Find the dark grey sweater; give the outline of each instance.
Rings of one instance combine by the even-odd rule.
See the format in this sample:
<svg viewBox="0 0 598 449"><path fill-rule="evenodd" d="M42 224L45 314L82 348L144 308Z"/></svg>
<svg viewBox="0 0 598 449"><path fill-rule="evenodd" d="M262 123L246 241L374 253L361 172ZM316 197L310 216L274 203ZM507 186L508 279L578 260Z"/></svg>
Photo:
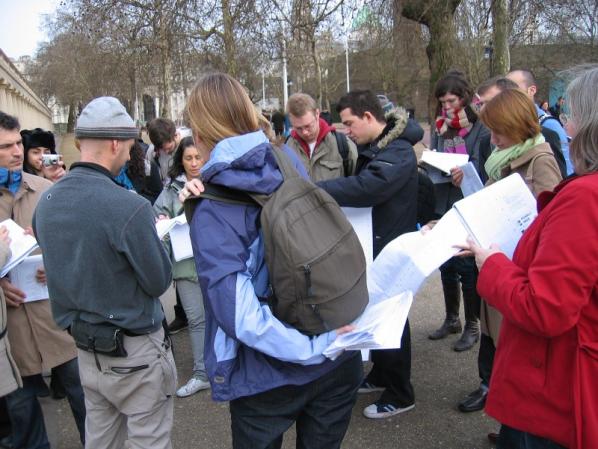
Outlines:
<svg viewBox="0 0 598 449"><path fill-rule="evenodd" d="M79 312L82 320L93 323L108 322L137 333L148 333L158 329L164 317L159 298L171 283L171 262L155 232L154 217L150 203L142 197L119 186L113 181L109 171L96 164L80 163L73 165L70 173L44 193L37 206L33 221L33 228L43 254L54 319L61 328L68 328Z"/></svg>

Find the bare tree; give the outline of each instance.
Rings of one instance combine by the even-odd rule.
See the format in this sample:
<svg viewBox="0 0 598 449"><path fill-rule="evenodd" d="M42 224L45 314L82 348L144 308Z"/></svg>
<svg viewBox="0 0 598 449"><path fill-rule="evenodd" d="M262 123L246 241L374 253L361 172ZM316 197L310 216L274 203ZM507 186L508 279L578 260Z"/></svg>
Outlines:
<svg viewBox="0 0 598 449"><path fill-rule="evenodd" d="M492 0L491 4L492 20L492 42L494 47L493 52L491 69L492 75L506 74L510 68L509 33L510 35L508 7L507 0Z"/></svg>
<svg viewBox="0 0 598 449"><path fill-rule="evenodd" d="M429 39L426 51L428 58L430 71L429 88L429 105L430 117L434 117L435 103L433 96L433 90L436 83L453 64L457 46L454 22L454 14L462 0L395 0L395 14L400 14L404 17L424 25L429 29Z"/></svg>

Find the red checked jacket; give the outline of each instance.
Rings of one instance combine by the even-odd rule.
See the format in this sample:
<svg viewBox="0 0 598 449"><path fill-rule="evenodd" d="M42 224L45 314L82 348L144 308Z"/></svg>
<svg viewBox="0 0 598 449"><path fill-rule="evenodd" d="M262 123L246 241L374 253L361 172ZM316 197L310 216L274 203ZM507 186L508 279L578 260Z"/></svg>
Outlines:
<svg viewBox="0 0 598 449"><path fill-rule="evenodd" d="M478 283L479 294L504 315L492 376L486 412L508 426L552 440L569 448L584 449L595 447L598 441L598 174L594 173L563 182L552 192L545 192L538 197L539 216L522 237L511 262L501 253L490 256L481 268Z"/></svg>

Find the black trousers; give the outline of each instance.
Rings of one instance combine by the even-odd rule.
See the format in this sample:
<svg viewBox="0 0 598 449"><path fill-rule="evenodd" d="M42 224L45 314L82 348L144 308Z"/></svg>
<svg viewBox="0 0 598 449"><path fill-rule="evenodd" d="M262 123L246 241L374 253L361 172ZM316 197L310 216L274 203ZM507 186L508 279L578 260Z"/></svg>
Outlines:
<svg viewBox="0 0 598 449"><path fill-rule="evenodd" d="M411 348L410 327L409 322L407 319L403 332L400 349L378 350L372 350L371 355L373 365L372 369L368 375L366 380L371 384L385 388L379 401L390 403L398 407L405 407L414 404L415 400L413 387L410 380L411 374Z"/></svg>
<svg viewBox="0 0 598 449"><path fill-rule="evenodd" d="M491 337L482 333L480 340L480 345L478 355L478 365L479 375L482 385L489 388L496 348Z"/></svg>
<svg viewBox="0 0 598 449"><path fill-rule="evenodd" d="M356 394L364 376L360 352L354 352L350 358L325 375L305 385L287 385L254 395L237 399L230 402L233 449L277 449L281 447L284 432L296 422L296 448L301 449L332 449L339 448L349 425L353 406L356 400Z"/></svg>

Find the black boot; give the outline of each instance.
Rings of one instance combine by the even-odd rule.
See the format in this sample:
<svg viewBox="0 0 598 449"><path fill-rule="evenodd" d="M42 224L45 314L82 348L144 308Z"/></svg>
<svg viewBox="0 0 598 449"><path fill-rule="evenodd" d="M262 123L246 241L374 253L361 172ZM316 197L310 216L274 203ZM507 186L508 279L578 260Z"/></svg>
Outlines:
<svg viewBox="0 0 598 449"><path fill-rule="evenodd" d="M429 335L429 339L434 340L442 339L449 335L461 332L462 328L459 316L460 290L458 284L449 283L443 283L443 289L446 311L446 317L441 327Z"/></svg>
<svg viewBox="0 0 598 449"><path fill-rule="evenodd" d="M459 339L454 344L453 349L458 352L469 350L477 343L480 337L480 332L479 319L481 299L475 290L470 291L464 291L464 309L466 322L463 333Z"/></svg>
<svg viewBox="0 0 598 449"><path fill-rule="evenodd" d="M480 337L480 333L479 322L475 321L466 321L465 327L463 333L459 339L455 343L453 347L454 351L460 352L468 350L472 348L478 341Z"/></svg>

